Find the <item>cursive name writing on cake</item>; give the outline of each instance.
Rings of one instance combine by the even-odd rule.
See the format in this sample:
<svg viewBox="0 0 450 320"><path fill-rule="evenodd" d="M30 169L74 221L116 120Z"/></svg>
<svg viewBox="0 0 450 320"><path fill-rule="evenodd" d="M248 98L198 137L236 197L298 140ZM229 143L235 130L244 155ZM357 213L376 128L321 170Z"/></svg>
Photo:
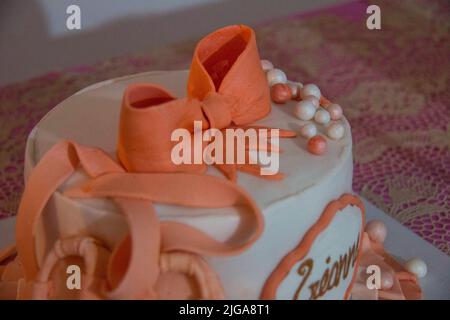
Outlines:
<svg viewBox="0 0 450 320"><path fill-rule="evenodd" d="M353 269L358 255L359 241L359 233L357 239L351 247L349 247L348 251L331 263L331 258L329 255L325 261L327 266L320 279L313 281L308 287L310 295L309 300L315 300L323 296L334 288L339 286L340 282L348 277L350 270L350 265ZM310 282L310 278L314 265L314 261L312 258L308 258L301 263L297 271L301 278L300 283L294 295L293 300L298 300L301 293L305 288L306 283Z"/></svg>

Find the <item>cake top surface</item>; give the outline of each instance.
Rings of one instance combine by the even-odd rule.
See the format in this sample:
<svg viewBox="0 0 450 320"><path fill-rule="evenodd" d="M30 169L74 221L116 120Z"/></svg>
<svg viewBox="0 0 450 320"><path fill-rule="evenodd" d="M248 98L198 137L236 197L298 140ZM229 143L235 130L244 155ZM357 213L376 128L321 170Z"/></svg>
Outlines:
<svg viewBox="0 0 450 320"><path fill-rule="evenodd" d="M96 84L84 89L60 103L41 120L30 134L27 144L25 164L25 178L40 159L54 144L64 139L72 140L81 144L99 147L116 159L116 153L121 100L126 87L133 83L155 83L163 86L175 96L180 97L185 96L188 71L154 71L110 80ZM237 183L247 190L260 208L264 210L276 202L296 195L326 179L340 169L351 154L351 131L347 121L344 117L345 135L341 140L334 141L327 138L327 151L325 155L317 156L307 152L307 139L299 136L287 139L280 139L279 171L286 175L283 180L273 181L239 172ZM294 100L284 105L272 104L272 111L267 117L253 124L257 125L292 130L298 132L300 127L307 122L296 119L293 113ZM211 209L176 208L164 205L158 210L160 215L196 214L195 215L210 213ZM80 170L60 188L71 186L86 178ZM83 200L95 207L105 208L107 200ZM209 166L207 174L224 177L214 166ZM325 135L325 126L317 125L319 134ZM229 209L222 208L214 210L225 211Z"/></svg>

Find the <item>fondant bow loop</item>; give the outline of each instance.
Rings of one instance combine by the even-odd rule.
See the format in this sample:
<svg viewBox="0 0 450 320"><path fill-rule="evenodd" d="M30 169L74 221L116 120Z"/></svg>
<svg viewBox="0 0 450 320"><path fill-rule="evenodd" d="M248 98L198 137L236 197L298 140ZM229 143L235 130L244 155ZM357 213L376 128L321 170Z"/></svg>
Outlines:
<svg viewBox="0 0 450 320"><path fill-rule="evenodd" d="M188 98L176 99L162 87L152 84L135 84L129 86L124 93L120 118L118 144L117 149L118 157L124 167L130 172L204 172L204 166L185 164L175 164L171 159L171 151L176 143L171 138L176 129L185 129L193 133L194 121L202 121L203 129L207 129L208 123L203 113L200 101Z"/></svg>
<svg viewBox="0 0 450 320"><path fill-rule="evenodd" d="M173 141L172 136L176 129L185 129L192 133L195 121L201 121L203 130L210 128L223 129L232 125L247 125L265 117L271 110L270 96L266 78L261 66L254 33L251 28L244 26L229 26L221 29L209 35L200 41L195 51L188 80L188 97L177 99L162 87L152 84L134 84L129 86L124 93L120 121L118 145L118 157L126 169L131 172L205 172L206 166L197 164L174 164L171 158L171 152L177 141Z"/></svg>
<svg viewBox="0 0 450 320"><path fill-rule="evenodd" d="M257 47L255 33L251 28L243 25L233 25L218 30L208 35L199 41L194 53L188 81L188 96L202 100L215 91L224 96L234 97L237 102L230 107L233 124L240 125L252 123L266 116L271 110L270 94L265 75L261 67L260 59Z"/></svg>
<svg viewBox="0 0 450 320"><path fill-rule="evenodd" d="M162 87L152 84L135 84L128 87L124 93L120 118L118 146L118 156L125 168L130 172L203 172L206 166L196 164L174 164L171 158L171 152L177 141L173 138L176 129L184 129L194 133L194 121L200 121L202 125L202 131L212 127L221 129L231 125L232 117L230 110L236 101L232 96L226 96L216 93L211 93L202 101L191 98L176 99ZM195 153L194 146L191 150Z"/></svg>

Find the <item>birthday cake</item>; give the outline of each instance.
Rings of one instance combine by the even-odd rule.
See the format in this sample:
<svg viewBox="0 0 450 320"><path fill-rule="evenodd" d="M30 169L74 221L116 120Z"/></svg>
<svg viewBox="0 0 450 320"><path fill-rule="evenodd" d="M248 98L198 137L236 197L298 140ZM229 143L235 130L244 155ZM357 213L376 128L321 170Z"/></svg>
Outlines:
<svg viewBox="0 0 450 320"><path fill-rule="evenodd" d="M356 297L369 297L361 284L361 267L373 261L395 270L388 274L396 275L402 267L392 263L376 236L383 228L364 229L364 210L362 202L352 191L352 140L350 127L340 106L323 97L318 86L288 80L285 73L259 57L253 30L245 26L229 26L216 31L202 39L196 48L190 71L155 71L110 80L90 86L60 103L39 122L29 135L25 157L25 173L26 187L17 216L16 245L0 253L0 298L41 299L55 298L90 299L349 299L353 289ZM420 297L416 278L405 271L401 277L388 278L387 295L378 290L381 298Z"/></svg>

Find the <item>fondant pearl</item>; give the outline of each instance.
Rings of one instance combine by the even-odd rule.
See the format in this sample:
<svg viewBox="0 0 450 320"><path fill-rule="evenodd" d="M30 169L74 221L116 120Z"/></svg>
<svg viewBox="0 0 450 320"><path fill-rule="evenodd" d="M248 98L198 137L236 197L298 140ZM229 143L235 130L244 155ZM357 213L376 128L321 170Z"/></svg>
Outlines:
<svg viewBox="0 0 450 320"><path fill-rule="evenodd" d="M327 129L327 133L328 137L334 140L339 140L343 138L344 137L345 129L344 125L340 123L333 123L329 125Z"/></svg>
<svg viewBox="0 0 450 320"><path fill-rule="evenodd" d="M302 99L308 101L312 102L316 109L320 106L320 103L319 98L318 100L315 96L309 95L311 96L307 96Z"/></svg>
<svg viewBox="0 0 450 320"><path fill-rule="evenodd" d="M320 99L321 95L321 92L318 86L314 84L308 84L304 85L301 91L301 94L302 98L312 95L318 99Z"/></svg>
<svg viewBox="0 0 450 320"><path fill-rule="evenodd" d="M327 144L326 139L319 135L315 135L317 136L312 137L308 142L307 148L310 153L317 155L321 155L325 153L327 148Z"/></svg>
<svg viewBox="0 0 450 320"><path fill-rule="evenodd" d="M296 83L299 89L299 97L300 95L300 91L303 87L304 86L303 83L299 82L295 82L294 81L295 85Z"/></svg>
<svg viewBox="0 0 450 320"><path fill-rule="evenodd" d="M287 101L291 99L291 91L288 85L280 83L278 83L271 86L271 97L272 101L279 104L283 104L287 102Z"/></svg>
<svg viewBox="0 0 450 320"><path fill-rule="evenodd" d="M287 85L288 85L291 91L292 95L292 99L299 100L300 96L300 91L303 85L300 83L299 82L287 81Z"/></svg>
<svg viewBox="0 0 450 320"><path fill-rule="evenodd" d="M317 123L322 124L327 124L330 120L330 115L326 110L322 109L318 109L315 114L314 119Z"/></svg>
<svg viewBox="0 0 450 320"><path fill-rule="evenodd" d="M312 119L313 118L316 111L316 110L313 104L309 101L304 100L297 103L296 104L294 108L294 113L297 118L301 120L307 121Z"/></svg>
<svg viewBox="0 0 450 320"><path fill-rule="evenodd" d="M331 104L331 105L327 107L327 110L330 114L331 120L337 120L341 119L342 115L343 115L343 111L340 105L336 104Z"/></svg>
<svg viewBox="0 0 450 320"><path fill-rule="evenodd" d="M380 279L381 281L381 289L388 290L392 288L394 283L394 276L391 272L384 270L382 270Z"/></svg>
<svg viewBox="0 0 450 320"><path fill-rule="evenodd" d="M385 225L382 221L378 220L372 220L366 224L365 229L370 239L375 242L379 243L383 243L387 235L387 229Z"/></svg>
<svg viewBox="0 0 450 320"><path fill-rule="evenodd" d="M306 138L310 138L316 135L317 134L317 130L316 126L312 123L308 123L306 124L300 128L300 135Z"/></svg>
<svg viewBox="0 0 450 320"><path fill-rule="evenodd" d="M268 70L266 74L267 80L270 86L271 86L277 83L285 83L287 82L287 78L285 73L282 70L274 68L275 69L272 69Z"/></svg>
<svg viewBox="0 0 450 320"><path fill-rule="evenodd" d="M413 258L413 259L408 260L405 265L406 270L414 274L419 278L422 278L426 276L427 272L427 266L425 262L421 259L417 258Z"/></svg>
<svg viewBox="0 0 450 320"><path fill-rule="evenodd" d="M270 70L274 68L274 65L268 60L263 59L262 61L261 59L261 65L263 70L266 71Z"/></svg>

